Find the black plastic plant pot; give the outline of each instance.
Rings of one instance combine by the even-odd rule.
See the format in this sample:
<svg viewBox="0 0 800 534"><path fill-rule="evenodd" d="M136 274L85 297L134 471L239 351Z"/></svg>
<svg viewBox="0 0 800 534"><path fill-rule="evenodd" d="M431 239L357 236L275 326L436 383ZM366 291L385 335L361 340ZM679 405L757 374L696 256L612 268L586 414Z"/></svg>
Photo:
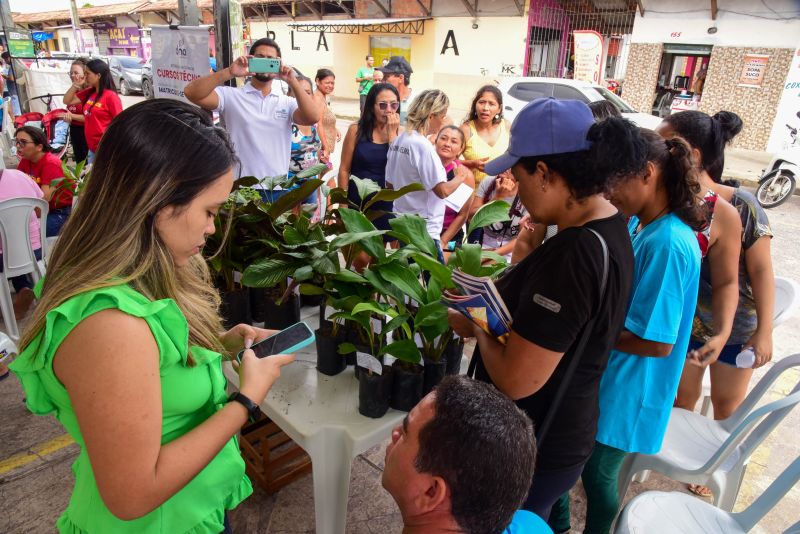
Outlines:
<svg viewBox="0 0 800 534"><path fill-rule="evenodd" d="M393 373L392 390L390 402L390 406L395 409L403 411L410 411L422 398L424 375L422 367L418 365L409 366L397 360L393 365Z"/></svg>
<svg viewBox="0 0 800 534"><path fill-rule="evenodd" d="M277 304L270 298L269 291L267 297L264 301L265 307L265 315L264 320L265 328L279 330L284 329L300 321L300 300L297 295L291 295L285 303Z"/></svg>
<svg viewBox="0 0 800 534"><path fill-rule="evenodd" d="M446 362L446 375L455 375L460 374L461 366L461 362L463 354L464 344L463 339L452 339L446 346L442 357Z"/></svg>
<svg viewBox="0 0 800 534"><path fill-rule="evenodd" d="M393 377L392 368L387 366L383 366L383 374L379 375L375 373L367 372L360 373L359 382L359 404L358 409L360 414L372 418L380 418L387 412L390 404L390 398L392 387Z"/></svg>
<svg viewBox="0 0 800 534"><path fill-rule="evenodd" d="M330 334L330 329L326 333L325 329L317 329L315 332L315 339L317 351L317 370L324 375L334 376L342 372L346 367L346 358L338 352L339 341Z"/></svg>
<svg viewBox="0 0 800 534"><path fill-rule="evenodd" d="M244 287L231 291L220 291L221 302L220 311L225 329L229 329L240 323L250 324L251 320L249 288Z"/></svg>
<svg viewBox="0 0 800 534"><path fill-rule="evenodd" d="M253 322L264 322L265 310L266 292L266 288L250 288L250 301L251 313Z"/></svg>
<svg viewBox="0 0 800 534"><path fill-rule="evenodd" d="M301 294L300 297L301 306L319 306L323 302L324 296L322 295L309 295Z"/></svg>
<svg viewBox="0 0 800 534"><path fill-rule="evenodd" d="M447 362L442 358L438 361L436 361L425 359L424 362L423 372L424 376L422 396L424 396L431 392L443 379L446 373Z"/></svg>

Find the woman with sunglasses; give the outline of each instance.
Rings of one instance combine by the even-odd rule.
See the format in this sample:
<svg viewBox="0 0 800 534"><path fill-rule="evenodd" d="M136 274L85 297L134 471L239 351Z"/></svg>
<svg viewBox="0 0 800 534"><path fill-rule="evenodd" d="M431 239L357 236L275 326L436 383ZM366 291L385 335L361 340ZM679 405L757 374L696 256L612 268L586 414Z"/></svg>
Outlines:
<svg viewBox="0 0 800 534"><path fill-rule="evenodd" d="M481 243L483 249L492 251L504 257L510 262L520 230L522 218L528 213L519 201L517 182L510 170L506 170L496 177L489 177L483 180L478 187L471 209L471 216L483 205L494 200L502 200L510 205L509 220L491 225L483 228Z"/></svg>
<svg viewBox="0 0 800 534"><path fill-rule="evenodd" d="M70 142L73 148L74 161L78 163L86 160L88 156L88 148L85 135L83 108L82 102L73 103L65 103L67 110L62 117L70 126ZM84 58L78 58L71 64L69 75L71 82L77 86L82 90L86 88L87 84L85 75L86 61Z"/></svg>
<svg viewBox="0 0 800 534"><path fill-rule="evenodd" d="M384 189L386 183L385 176L387 157L390 143L398 136L400 123L398 111L400 103L399 93L395 87L387 83L375 83L366 96L364 110L357 124L350 125L344 138L338 175L338 186L347 191L349 201L356 206L361 206L364 202L359 196L355 183L350 181L350 175L363 179L369 179L374 181ZM392 209L392 202L379 201L371 206L371 210L385 213L372 221L378 229L388 230ZM363 253L353 263L358 269L368 265L369 257Z"/></svg>

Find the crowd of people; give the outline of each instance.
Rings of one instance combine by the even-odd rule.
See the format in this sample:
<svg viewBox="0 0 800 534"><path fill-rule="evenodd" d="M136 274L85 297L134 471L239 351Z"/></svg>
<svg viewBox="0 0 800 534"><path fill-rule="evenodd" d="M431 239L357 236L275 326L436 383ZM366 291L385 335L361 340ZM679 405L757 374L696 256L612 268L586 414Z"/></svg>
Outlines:
<svg viewBox="0 0 800 534"><path fill-rule="evenodd" d="M411 91L411 65L396 55L377 68L369 55L356 76L362 116L345 131L336 181L355 206L362 202L352 177L371 179L387 189L421 183L423 189L373 205L375 227L386 230L395 214L422 216L442 262L453 248L472 241L515 264L495 284L512 316L512 332L504 345L453 310L447 319L458 336L477 340L468 377L448 378L410 412L388 445L383 483L398 505L408 532L566 532L570 530L569 491L580 478L587 493L586 533L608 533L620 507L616 478L628 454L659 452L673 406L694 410L703 373L710 367L715 418L724 419L742 402L753 370L771 360L774 291L768 218L750 193L723 181L724 148L744 126L736 114L687 111L667 117L656 131L638 128L609 104L590 106L575 100L538 99L525 106L511 125L503 116L503 94L492 85L479 88L461 125L451 123L449 97L439 89ZM321 68L312 81L286 65L272 74L251 74L247 58L281 58L279 44L267 38L254 41L248 56L186 85L185 96L196 105L156 99L119 111L106 67L91 62L70 72L74 84L65 97L73 128L83 128L93 175L68 223L56 219L66 199L53 193L48 173L47 141L27 127L16 132L25 172L39 181L41 196L49 198L60 237L12 368L25 388L28 407L36 414L54 413L82 448L74 468L78 483L58 529L73 532L231 532L227 514L252 492L234 437L292 357L257 358L247 349L240 364L240 394L226 398L220 358L247 348L271 332L243 324L224 333L217 312L219 300L200 252L236 176L291 176L320 162L329 164L340 136L330 104L336 75ZM465 236L465 225L481 206L495 199L508 203L508 220ZM264 201L274 202L286 188L256 185ZM749 349L755 356L750 367L738 367L736 355ZM5 171L19 190L30 187L25 176ZM250 77L242 87L226 86L229 79ZM201 109L220 113L224 130ZM362 270L370 261L365 254L353 266Z"/></svg>

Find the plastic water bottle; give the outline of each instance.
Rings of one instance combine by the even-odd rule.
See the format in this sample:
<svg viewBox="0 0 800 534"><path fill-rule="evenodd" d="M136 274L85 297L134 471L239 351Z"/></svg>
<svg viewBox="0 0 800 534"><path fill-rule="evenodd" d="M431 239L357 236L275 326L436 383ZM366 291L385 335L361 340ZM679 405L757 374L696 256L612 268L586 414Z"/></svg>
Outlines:
<svg viewBox="0 0 800 534"><path fill-rule="evenodd" d="M745 347L736 357L736 367L741 368L752 368L755 362L756 357L752 347Z"/></svg>

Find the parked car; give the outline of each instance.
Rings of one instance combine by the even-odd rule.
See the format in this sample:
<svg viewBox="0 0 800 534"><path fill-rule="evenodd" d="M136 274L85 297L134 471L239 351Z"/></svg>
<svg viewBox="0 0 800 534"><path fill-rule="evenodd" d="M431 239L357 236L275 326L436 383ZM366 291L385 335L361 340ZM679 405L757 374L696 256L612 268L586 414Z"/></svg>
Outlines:
<svg viewBox="0 0 800 534"><path fill-rule="evenodd" d="M133 92L142 92L142 69L145 62L143 59L131 56L108 56L108 62L111 73L121 95L129 95Z"/></svg>
<svg viewBox="0 0 800 534"><path fill-rule="evenodd" d="M142 66L141 75L141 86L143 94L146 99L150 99L154 98L153 74L152 73L152 62L148 61Z"/></svg>
<svg viewBox="0 0 800 534"><path fill-rule="evenodd" d="M638 112L617 95L602 86L579 80L539 77L516 77L502 79L497 87L503 92L504 108L504 115L509 121L513 121L519 111L529 102L537 98L552 97L561 100L573 99L587 103L595 101L608 100L618 108L623 116L641 127L653 129L661 122L661 118L648 114Z"/></svg>

